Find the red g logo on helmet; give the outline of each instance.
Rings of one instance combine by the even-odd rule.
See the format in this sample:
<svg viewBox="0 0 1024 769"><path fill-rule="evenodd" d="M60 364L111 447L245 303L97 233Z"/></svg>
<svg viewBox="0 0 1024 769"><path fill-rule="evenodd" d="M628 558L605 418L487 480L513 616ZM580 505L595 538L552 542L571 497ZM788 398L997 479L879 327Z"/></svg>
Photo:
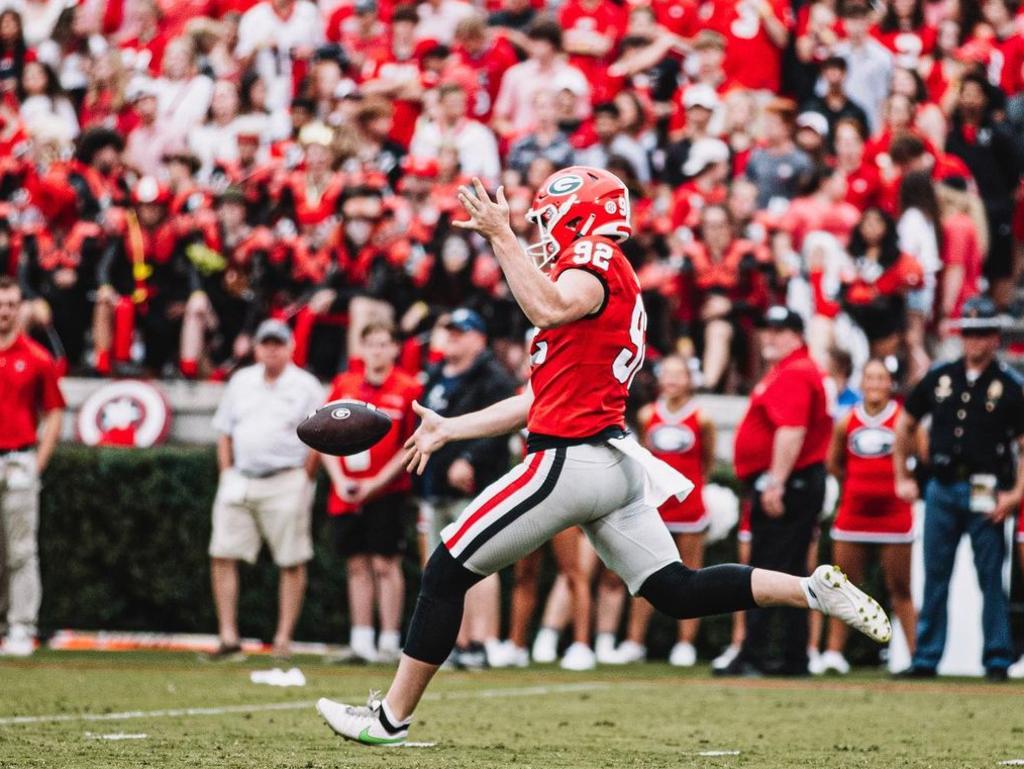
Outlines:
<svg viewBox="0 0 1024 769"><path fill-rule="evenodd" d="M573 166L551 175L540 187L526 216L527 221L536 224L540 232L540 241L527 247L527 251L542 268L558 257L559 253L580 238L587 236L602 236L619 243L632 235L628 190L619 178L604 169L581 166Z"/></svg>

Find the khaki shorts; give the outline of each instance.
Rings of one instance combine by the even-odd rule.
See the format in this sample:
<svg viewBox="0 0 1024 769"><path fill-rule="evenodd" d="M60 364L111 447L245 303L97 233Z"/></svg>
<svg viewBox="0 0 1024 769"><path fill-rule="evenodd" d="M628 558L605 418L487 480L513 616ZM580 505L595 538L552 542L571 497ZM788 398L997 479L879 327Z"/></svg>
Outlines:
<svg viewBox="0 0 1024 769"><path fill-rule="evenodd" d="M469 570L486 577L529 554L563 530L577 525L583 529L603 562L624 580L634 596L648 577L665 566L680 560L676 545L657 510L644 502L644 471L640 463L608 445L582 444L530 453L523 462L480 493L440 535L451 555Z"/></svg>
<svg viewBox="0 0 1024 769"><path fill-rule="evenodd" d="M221 473L212 516L213 523L209 552L210 557L256 562L262 539L266 541L275 564L283 569L308 562L313 556L311 516L314 486L303 468L294 468L266 478L248 478L233 468Z"/></svg>

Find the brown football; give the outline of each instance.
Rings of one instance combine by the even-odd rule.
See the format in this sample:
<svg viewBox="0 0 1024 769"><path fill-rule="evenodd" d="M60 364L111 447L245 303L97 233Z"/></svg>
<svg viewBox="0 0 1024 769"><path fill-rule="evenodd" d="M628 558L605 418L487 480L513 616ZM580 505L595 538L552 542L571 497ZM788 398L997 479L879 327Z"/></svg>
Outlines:
<svg viewBox="0 0 1024 769"><path fill-rule="evenodd" d="M316 410L297 426L297 435L305 444L322 453L337 456L346 456L358 453L371 447L387 434L392 424L390 417L370 404L356 400L343 399L330 402Z"/></svg>

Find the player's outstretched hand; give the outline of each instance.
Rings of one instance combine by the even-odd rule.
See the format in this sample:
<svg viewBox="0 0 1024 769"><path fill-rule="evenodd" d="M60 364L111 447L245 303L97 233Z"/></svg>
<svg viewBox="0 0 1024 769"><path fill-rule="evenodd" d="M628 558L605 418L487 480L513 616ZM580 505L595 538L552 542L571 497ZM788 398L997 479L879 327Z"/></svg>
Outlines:
<svg viewBox="0 0 1024 769"><path fill-rule="evenodd" d="M415 400L412 405L413 410L420 417L421 422L417 429L404 445L407 452L405 462L406 470L422 475L430 455L445 445L449 439L446 428L447 420L432 410L423 406Z"/></svg>
<svg viewBox="0 0 1024 769"><path fill-rule="evenodd" d="M496 198L493 202L480 179L473 177L472 188L464 185L459 188L458 197L470 220L454 221L454 225L461 228L476 231L490 241L510 229L509 218L509 206L502 186L497 187Z"/></svg>

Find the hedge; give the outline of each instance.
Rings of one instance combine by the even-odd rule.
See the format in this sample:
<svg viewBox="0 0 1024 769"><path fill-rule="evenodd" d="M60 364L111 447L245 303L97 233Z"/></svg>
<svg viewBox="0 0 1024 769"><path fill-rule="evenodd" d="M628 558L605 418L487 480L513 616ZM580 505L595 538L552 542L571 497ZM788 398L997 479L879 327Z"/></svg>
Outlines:
<svg viewBox="0 0 1024 769"><path fill-rule="evenodd" d="M215 454L211 447L163 447L149 450L97 449L61 445L45 475L41 503L40 546L44 593L40 624L44 633L61 628L212 633L216 628L206 552L210 533L210 511L217 480ZM314 518L315 558L310 567L308 593L295 637L302 640L339 642L347 638L348 626L343 563L330 550L324 510L325 478L320 480ZM264 551L255 567L242 566L239 619L241 634L271 640L276 618L276 570ZM701 650L705 655L717 652L728 641L730 625L727 617L707 619L701 634ZM674 624L665 617L656 617L648 644L653 655L665 655L674 641ZM735 543L731 540L709 547L707 563L734 561ZM418 585L418 567L415 553L411 551L406 563L409 613ZM550 563L542 575L542 587L549 585L553 577ZM871 653L867 645L854 650L856 657ZM507 593L510 574L502 578Z"/></svg>

